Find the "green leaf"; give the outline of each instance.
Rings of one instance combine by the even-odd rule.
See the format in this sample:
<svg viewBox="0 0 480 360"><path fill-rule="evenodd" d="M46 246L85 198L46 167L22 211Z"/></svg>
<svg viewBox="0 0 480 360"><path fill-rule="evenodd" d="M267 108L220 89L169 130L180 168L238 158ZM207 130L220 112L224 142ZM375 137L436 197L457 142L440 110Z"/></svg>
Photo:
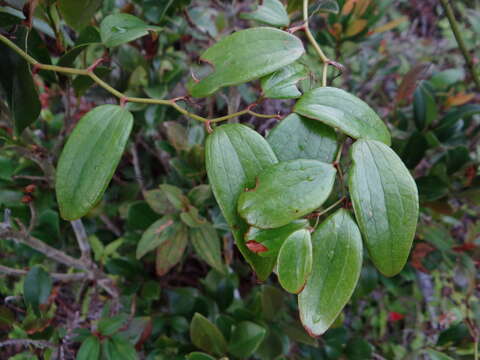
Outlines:
<svg viewBox="0 0 480 360"><path fill-rule="evenodd" d="M273 28L261 27L238 31L224 38L219 42L211 47L201 56L202 60L213 66L214 72L197 82L189 82L188 87L189 93L195 97L205 97L214 93L222 87L236 85L260 78L296 61L304 52L303 44L297 37L286 32Z"/></svg>
<svg viewBox="0 0 480 360"><path fill-rule="evenodd" d="M330 13L334 14L338 14L340 10L339 5L337 0L320 0L319 3L313 12L308 11L310 15L316 12Z"/></svg>
<svg viewBox="0 0 480 360"><path fill-rule="evenodd" d="M121 158L133 125L133 115L118 105L103 105L95 108L89 112L80 120L68 139L58 162L55 187L61 215L65 220L75 220L87 214L101 199L110 181Z"/></svg>
<svg viewBox="0 0 480 360"><path fill-rule="evenodd" d="M85 0L81 1L75 0L60 0L56 3L61 13L67 24L76 30L80 30L90 23L94 15L100 6L103 0Z"/></svg>
<svg viewBox="0 0 480 360"><path fill-rule="evenodd" d="M18 25L22 22L23 18L19 16L21 15L19 14L21 13L17 14L9 7L1 7L0 5L0 27L10 27L13 25Z"/></svg>
<svg viewBox="0 0 480 360"><path fill-rule="evenodd" d="M393 276L400 272L407 261L416 228L418 215L418 194L416 184L408 170L394 151L382 143L370 140L359 140L352 147L353 166L350 170L349 186L355 214L361 230L372 261L379 271L387 276Z"/></svg>
<svg viewBox="0 0 480 360"><path fill-rule="evenodd" d="M192 206L189 206L187 210L180 213L180 217L181 221L191 228L196 228L201 227L206 223L206 219L200 215L198 209Z"/></svg>
<svg viewBox="0 0 480 360"><path fill-rule="evenodd" d="M83 342L80 348L77 353L76 360L100 360L100 342L98 337L92 335L86 338Z"/></svg>
<svg viewBox="0 0 480 360"><path fill-rule="evenodd" d="M264 98L279 99L299 98L302 95L296 86L297 82L307 77L308 73L307 69L302 65L298 63L293 63L261 79L261 85Z"/></svg>
<svg viewBox="0 0 480 360"><path fill-rule="evenodd" d="M391 137L388 129L371 107L360 99L349 93L337 88L327 87L321 87L312 90L304 94L295 105L294 111L302 115L322 122L330 126L337 128L342 132L354 138L363 138L377 140L389 145L391 142Z"/></svg>
<svg viewBox="0 0 480 360"><path fill-rule="evenodd" d="M230 353L237 357L241 359L246 359L253 355L256 351L262 342L265 337L266 333L266 329L265 328L254 323L249 321L241 321L235 328L230 338L230 342L228 348Z"/></svg>
<svg viewBox="0 0 480 360"><path fill-rule="evenodd" d="M185 127L180 124L176 121L168 121L163 123L164 128L165 126L167 139L170 145L174 147L177 151L186 150L189 148L188 136Z"/></svg>
<svg viewBox="0 0 480 360"><path fill-rule="evenodd" d="M31 306L37 316L40 316L40 311L39 306L47 301L52 289L52 281L50 275L41 267L36 265L30 269L25 278L23 286L23 293L25 302L27 306Z"/></svg>
<svg viewBox="0 0 480 360"><path fill-rule="evenodd" d="M362 244L360 232L357 226L346 210L340 209L324 221L312 235L313 255L313 269L305 287L298 297L300 315L302 323L311 336L318 336L324 333L334 322L350 298L354 290L360 274L362 262Z"/></svg>
<svg viewBox="0 0 480 360"><path fill-rule="evenodd" d="M302 291L311 272L312 268L312 246L310 232L307 230L298 230L289 236L282 246L278 255L277 269L279 282L286 291L297 294Z"/></svg>
<svg viewBox="0 0 480 360"><path fill-rule="evenodd" d="M151 31L156 32L160 31L161 27L149 25L137 17L129 14L121 13L123 14L115 14L105 17L102 21L100 27L100 31L102 42L108 47L115 47L120 45L137 39L146 35Z"/></svg>
<svg viewBox="0 0 480 360"><path fill-rule="evenodd" d="M162 276L166 274L173 267L180 261L185 251L188 241L188 232L187 228L183 225L179 224L175 233L169 238L165 241L157 248L156 259L156 272L158 276Z"/></svg>
<svg viewBox="0 0 480 360"><path fill-rule="evenodd" d="M96 28L92 26L88 26L80 33L79 37L75 43L75 46L63 55L59 60L57 66L71 67L75 60L89 45L98 43L101 41L99 32Z"/></svg>
<svg viewBox="0 0 480 360"><path fill-rule="evenodd" d="M215 325L202 315L198 313L195 313L190 326L190 337L193 344L197 347L209 353L217 355L222 355L226 353L227 349L227 344L225 338L216 325Z"/></svg>
<svg viewBox="0 0 480 360"><path fill-rule="evenodd" d="M12 50L2 43L0 43L0 52L2 55L0 61L0 84L3 88L7 104L8 104L13 122L15 133L20 136L23 130L37 120L41 110L41 106L38 95L29 66L26 61Z"/></svg>
<svg viewBox="0 0 480 360"><path fill-rule="evenodd" d="M426 82L424 81L419 84L414 94L413 109L414 107L414 118L417 129L421 131L425 129L433 122L437 119L438 115L438 111L434 96L429 89Z"/></svg>
<svg viewBox="0 0 480 360"><path fill-rule="evenodd" d="M153 189L151 190L147 190L143 192L143 196L148 205L157 213L162 215L174 213L176 212L176 210L167 197L166 192L160 189Z"/></svg>
<svg viewBox="0 0 480 360"><path fill-rule="evenodd" d="M159 185L160 190L164 192L166 197L173 207L177 210L184 210L189 204L188 198L184 196L182 190L179 188L175 186L167 184L161 184L163 185Z"/></svg>
<svg viewBox="0 0 480 360"><path fill-rule="evenodd" d="M201 207L205 205L206 202L212 198L212 192L210 186L207 184L203 184L197 186L193 188L189 191L188 196L189 199L192 204L193 205L197 207Z"/></svg>
<svg viewBox="0 0 480 360"><path fill-rule="evenodd" d="M446 141L452 137L454 137L458 131L462 129L463 125L462 120L470 117L476 114L480 113L480 105L474 104L469 104L454 109L448 112L441 120L438 125L435 129L434 132L440 141Z"/></svg>
<svg viewBox="0 0 480 360"><path fill-rule="evenodd" d="M138 358L137 353L134 347L128 340L123 337L119 335L115 335L110 338L104 340L102 345L102 359L109 360L137 360Z"/></svg>
<svg viewBox="0 0 480 360"><path fill-rule="evenodd" d="M220 238L212 224L208 223L200 227L191 229L190 232L191 242L196 252L200 258L219 272L224 273L225 271L225 267L222 261L222 254Z"/></svg>
<svg viewBox="0 0 480 360"><path fill-rule="evenodd" d="M110 336L118 332L125 324L128 319L128 316L124 314L120 314L122 315L119 315L108 318L101 319L98 324L98 330L101 335L106 336Z"/></svg>
<svg viewBox="0 0 480 360"><path fill-rule="evenodd" d="M334 162L338 147L336 133L332 128L320 122L311 119L305 118L293 113L288 116L279 123L267 136L267 140L280 161L300 159L309 159L327 162Z"/></svg>
<svg viewBox="0 0 480 360"><path fill-rule="evenodd" d="M263 257L276 257L282 245L290 235L296 231L307 227L309 224L308 220L304 219L299 219L279 228L269 229L261 229L254 227L250 227L248 231L245 235L245 239L250 250ZM259 248L258 244L262 244Z"/></svg>
<svg viewBox="0 0 480 360"><path fill-rule="evenodd" d="M332 190L334 184L336 171L332 165L314 160L300 160L283 162L273 165L258 175L257 184L255 188L244 193L238 199L238 210L240 214L249 224L259 228L274 228L283 226L313 211L321 206L328 197Z"/></svg>
<svg viewBox="0 0 480 360"><path fill-rule="evenodd" d="M199 352L193 352L187 355L187 360L216 360L216 359L207 354Z"/></svg>
<svg viewBox="0 0 480 360"><path fill-rule="evenodd" d="M359 338L355 338L350 340L347 344L345 351L346 355L349 360L358 360L371 359L372 357L373 347L366 340Z"/></svg>
<svg viewBox="0 0 480 360"><path fill-rule="evenodd" d="M424 353L428 355L431 360L453 360L453 358L441 352L437 351L433 349L428 349L424 350Z"/></svg>
<svg viewBox="0 0 480 360"><path fill-rule="evenodd" d="M179 230L179 227L184 226L180 223L175 221L174 217L170 215L166 215L152 224L143 234L142 237L137 246L136 254L137 260L144 256L148 252L153 250L175 235L174 234Z"/></svg>
<svg viewBox="0 0 480 360"><path fill-rule="evenodd" d="M244 220L238 215L237 208L238 198L245 188L254 186L256 177L266 168L277 162L275 155L264 138L246 126L238 124L228 124L217 127L208 137L206 143L206 167L209 179L213 192L221 210L228 224L231 228L237 245L241 253L253 268L260 280L265 280L273 270L274 260L262 258L248 250L245 244L244 235L248 228Z"/></svg>
<svg viewBox="0 0 480 360"><path fill-rule="evenodd" d="M287 27L290 22L288 15L284 6L279 0L264 0L262 4L255 11L248 13L241 13L240 18L257 21L265 24L277 27Z"/></svg>
<svg viewBox="0 0 480 360"><path fill-rule="evenodd" d="M445 89L455 84L464 80L465 76L465 71L461 68L453 68L449 69L435 73L429 80L429 82L433 87L435 89Z"/></svg>

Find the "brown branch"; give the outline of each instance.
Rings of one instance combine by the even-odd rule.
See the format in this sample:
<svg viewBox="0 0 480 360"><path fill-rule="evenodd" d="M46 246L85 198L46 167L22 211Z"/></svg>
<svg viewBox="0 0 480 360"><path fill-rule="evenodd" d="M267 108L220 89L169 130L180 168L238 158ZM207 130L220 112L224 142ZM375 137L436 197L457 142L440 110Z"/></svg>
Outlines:
<svg viewBox="0 0 480 360"><path fill-rule="evenodd" d="M26 347L28 346L32 346L40 348L51 348L56 350L57 346L50 342L42 340L20 339L9 339L11 340L7 340L0 342L0 348L8 346L22 346Z"/></svg>

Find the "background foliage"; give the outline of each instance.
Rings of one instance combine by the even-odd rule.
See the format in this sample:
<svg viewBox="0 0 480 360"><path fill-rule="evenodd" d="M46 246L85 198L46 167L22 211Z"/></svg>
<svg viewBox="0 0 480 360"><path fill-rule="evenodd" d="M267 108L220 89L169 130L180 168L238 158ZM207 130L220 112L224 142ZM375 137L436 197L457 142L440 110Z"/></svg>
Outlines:
<svg viewBox="0 0 480 360"><path fill-rule="evenodd" d="M395 278L382 277L370 264L364 267L354 297L334 327L318 340L309 337L298 322L295 298L281 291L273 276L260 286L232 243L232 238L207 185L204 160L205 126L167 106L130 103L125 105L134 115L134 128L126 151L102 202L81 221L61 221L53 189L54 172L61 149L77 121L94 106L117 103L117 99L83 75L67 76L30 67L3 44L0 48L0 76L2 96L0 103L0 252L0 358L27 359L138 359L208 359L226 356L233 359L472 359L480 336L478 292L480 178L478 168L480 157L479 89L463 57L440 2L394 0L312 1L311 29L329 57L346 67L342 74L332 66L328 75L333 84L359 96L377 111L393 133L393 146L415 176L421 199L421 216L408 266ZM228 33L255 25L254 1L174 0L8 1L0 1L0 29L41 63L86 68L103 57L94 74L129 96L171 98L183 96L190 75L204 72L198 61L199 54ZM212 97L185 104L192 112L212 117L236 112L257 101L260 93L259 81L221 90ZM454 1L455 13L467 52L474 61L478 58L480 5L477 1ZM265 100L254 109L264 114L288 115L294 102L290 100ZM302 60L312 70L299 86L302 91L322 75L321 63L310 47ZM279 120L258 118L248 113L228 121L246 123L265 135ZM146 230L156 222L160 225L175 221L167 242ZM50 247L44 252L33 250L21 237L26 233ZM292 20L300 24L299 1L287 1ZM11 222L20 230L14 239L5 232ZM152 240L165 249L153 252Z"/></svg>

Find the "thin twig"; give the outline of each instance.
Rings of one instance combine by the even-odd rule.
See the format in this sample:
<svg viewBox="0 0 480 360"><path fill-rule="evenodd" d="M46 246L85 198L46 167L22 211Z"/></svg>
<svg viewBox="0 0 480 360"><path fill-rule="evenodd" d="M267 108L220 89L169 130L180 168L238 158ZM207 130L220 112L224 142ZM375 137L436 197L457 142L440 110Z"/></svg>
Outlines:
<svg viewBox="0 0 480 360"><path fill-rule="evenodd" d="M80 249L81 253L81 259L89 263L91 262L91 248L89 243L87 237L86 231L81 219L77 219L70 222L74 231L76 239Z"/></svg>
<svg viewBox="0 0 480 360"><path fill-rule="evenodd" d="M74 273L70 274L56 273L49 273L52 279L62 282L68 282L85 280L88 274L84 273ZM8 276L24 276L29 272L21 269L16 269L1 265L0 266L0 273L4 274Z"/></svg>
<svg viewBox="0 0 480 360"><path fill-rule="evenodd" d="M476 85L477 90L480 91L480 78L476 71L474 62L470 53L469 52L462 35L455 17L452 5L448 0L440 0L442 6L444 10L455 38L460 49L462 53L468 68L474 81Z"/></svg>
<svg viewBox="0 0 480 360"><path fill-rule="evenodd" d="M137 150L136 145L134 142L131 147L132 161L134 169L135 177L139 185L142 192L143 193L146 189L143 177L140 166L139 158Z"/></svg>
<svg viewBox="0 0 480 360"><path fill-rule="evenodd" d="M22 346L26 347L28 346L32 346L40 348L51 348L56 350L57 346L50 342L42 340L20 339L9 339L11 340L7 340L0 342L0 349L1 347L12 346Z"/></svg>
<svg viewBox="0 0 480 360"><path fill-rule="evenodd" d="M78 69L54 65L42 64L32 57L6 37L0 34L0 41L17 53L37 70L44 70L73 75L81 75L90 77L94 82L119 99L121 103L134 102L134 103L153 104L170 106L184 115L192 119L206 123L214 123L224 121L241 115L248 114L259 117L266 118L272 118L277 116L275 115L258 114L252 111L248 108L244 110L231 114L216 118L210 119L191 113L177 104L178 99L160 99L133 97L128 96L114 88L97 76L91 68L83 69Z"/></svg>

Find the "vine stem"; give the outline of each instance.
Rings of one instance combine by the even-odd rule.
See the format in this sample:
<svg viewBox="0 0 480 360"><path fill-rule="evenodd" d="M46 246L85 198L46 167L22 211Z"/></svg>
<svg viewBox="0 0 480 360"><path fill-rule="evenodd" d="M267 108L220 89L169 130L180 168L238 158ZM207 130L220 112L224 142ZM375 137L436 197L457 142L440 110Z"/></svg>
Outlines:
<svg viewBox="0 0 480 360"><path fill-rule="evenodd" d="M303 16L305 28L304 27L307 38L314 48L320 59L323 63L322 86L327 86L327 73L328 67L331 61L324 53L316 40L310 30L309 25L308 6L309 0L303 0Z"/></svg>
<svg viewBox="0 0 480 360"><path fill-rule="evenodd" d="M134 97L130 97L112 87L106 82L97 76L94 72L95 67L101 62L97 60L95 64L85 69L81 69L45 64L39 62L5 36L0 33L0 41L13 50L25 60L32 65L35 70L44 70L73 75L81 75L90 77L95 83L119 99L121 104L128 102L136 103L153 104L170 106L182 114L192 119L205 123L214 123L224 121L239 116L247 114L261 118L280 118L276 115L261 114L251 110L251 105L245 109L231 114L211 119L200 116L190 112L176 103L183 98L165 99L161 99Z"/></svg>
<svg viewBox="0 0 480 360"><path fill-rule="evenodd" d="M454 14L452 6L448 0L439 0L444 10L457 43L462 53L468 68L474 81L476 85L476 89L480 91L480 78L476 71L474 62L468 50L463 38Z"/></svg>

